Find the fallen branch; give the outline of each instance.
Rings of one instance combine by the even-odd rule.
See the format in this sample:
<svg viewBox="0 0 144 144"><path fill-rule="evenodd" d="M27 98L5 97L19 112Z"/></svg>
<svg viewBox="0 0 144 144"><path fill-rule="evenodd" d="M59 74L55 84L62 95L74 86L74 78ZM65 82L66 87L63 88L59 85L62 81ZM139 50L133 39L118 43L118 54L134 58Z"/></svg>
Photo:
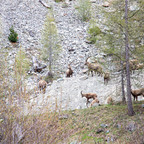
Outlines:
<svg viewBox="0 0 144 144"><path fill-rule="evenodd" d="M50 9L52 7L49 6L41 0L38 1L45 7Z"/></svg>
<svg viewBox="0 0 144 144"><path fill-rule="evenodd" d="M33 56L32 58L33 68L31 68L35 71L33 72L41 72L42 70L43 69L47 67L48 66L44 65L40 64L40 63L37 59L37 58Z"/></svg>

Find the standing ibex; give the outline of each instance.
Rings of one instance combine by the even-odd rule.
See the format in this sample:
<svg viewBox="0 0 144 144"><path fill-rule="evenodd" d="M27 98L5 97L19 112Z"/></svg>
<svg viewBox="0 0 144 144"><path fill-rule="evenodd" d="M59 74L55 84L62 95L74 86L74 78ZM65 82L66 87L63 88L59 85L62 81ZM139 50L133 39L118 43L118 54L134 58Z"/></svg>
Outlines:
<svg viewBox="0 0 144 144"><path fill-rule="evenodd" d="M95 100L97 97L98 96L94 93L91 93L83 94L81 90L81 93L82 97L86 97L87 98L87 102L86 105L88 105L89 101L89 99L91 99Z"/></svg>
<svg viewBox="0 0 144 144"><path fill-rule="evenodd" d="M104 84L107 84L110 79L110 73L109 72L105 72L104 75Z"/></svg>
<svg viewBox="0 0 144 144"><path fill-rule="evenodd" d="M38 82L38 86L41 92L42 89L44 94L45 93L47 85L47 82L45 80L41 80Z"/></svg>
<svg viewBox="0 0 144 144"><path fill-rule="evenodd" d="M131 94L132 94L134 98L134 102L136 100L137 102L138 96L143 95L144 98L144 88L140 88L142 89L132 90L131 89Z"/></svg>
<svg viewBox="0 0 144 144"><path fill-rule="evenodd" d="M70 65L75 61L73 59L72 63L71 61L69 65L68 63L68 68L66 72L66 77L71 77L73 73L73 71Z"/></svg>
<svg viewBox="0 0 144 144"><path fill-rule="evenodd" d="M93 72L97 73L100 77L103 73L103 70L101 65L98 63L92 63L88 62L88 60L89 56L86 60L85 66L86 64L88 67L88 71L91 72L91 73L93 77Z"/></svg>
<svg viewBox="0 0 144 144"><path fill-rule="evenodd" d="M71 77L73 73L73 71L69 63L68 68L66 72L66 77Z"/></svg>

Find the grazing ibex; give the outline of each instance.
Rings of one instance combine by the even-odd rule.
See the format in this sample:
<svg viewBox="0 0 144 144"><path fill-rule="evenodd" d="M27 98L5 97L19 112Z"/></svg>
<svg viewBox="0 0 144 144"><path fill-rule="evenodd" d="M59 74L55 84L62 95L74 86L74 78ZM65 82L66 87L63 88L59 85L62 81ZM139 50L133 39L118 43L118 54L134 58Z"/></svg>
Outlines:
<svg viewBox="0 0 144 144"><path fill-rule="evenodd" d="M141 63L137 64L136 69L136 70L143 69L144 68L144 64Z"/></svg>
<svg viewBox="0 0 144 144"><path fill-rule="evenodd" d="M94 93L91 93L83 94L81 90L81 93L82 97L86 97L87 99L87 104L86 102L87 106L89 102L89 99L91 99L95 100L97 97L98 96Z"/></svg>
<svg viewBox="0 0 144 144"><path fill-rule="evenodd" d="M73 71L69 63L68 68L66 72L66 77L71 77L73 73Z"/></svg>
<svg viewBox="0 0 144 144"><path fill-rule="evenodd" d="M109 96L106 100L106 104L112 104L113 102L113 100L111 96Z"/></svg>
<svg viewBox="0 0 144 144"><path fill-rule="evenodd" d="M103 73L103 70L101 65L98 63L92 63L88 62L88 60L89 56L86 60L85 65L89 66L88 67L88 71L91 72L91 73L93 77L93 72L97 73L100 77Z"/></svg>
<svg viewBox="0 0 144 144"><path fill-rule="evenodd" d="M142 89L132 90L131 89L131 94L132 94L134 98L134 102L136 100L137 102L138 96L143 95L144 98L144 88L140 88Z"/></svg>
<svg viewBox="0 0 144 144"><path fill-rule="evenodd" d="M110 73L109 72L105 72L104 75L104 84L107 84L110 79Z"/></svg>
<svg viewBox="0 0 144 144"><path fill-rule="evenodd" d="M99 105L99 100L96 98L91 102L90 107L92 107L94 103L98 103Z"/></svg>
<svg viewBox="0 0 144 144"><path fill-rule="evenodd" d="M134 70L136 70L138 63L139 63L137 59L131 59L133 60L129 60L129 66L131 71ZM126 69L126 61L123 65L123 69Z"/></svg>
<svg viewBox="0 0 144 144"><path fill-rule="evenodd" d="M47 85L47 82L45 80L41 80L38 82L38 86L41 92L42 89L44 94L45 93Z"/></svg>

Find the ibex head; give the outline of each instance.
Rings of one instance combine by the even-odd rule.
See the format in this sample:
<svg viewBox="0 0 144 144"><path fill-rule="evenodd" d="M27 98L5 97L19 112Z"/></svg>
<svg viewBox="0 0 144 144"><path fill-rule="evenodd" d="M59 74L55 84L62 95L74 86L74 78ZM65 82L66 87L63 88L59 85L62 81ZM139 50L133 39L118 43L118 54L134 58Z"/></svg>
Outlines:
<svg viewBox="0 0 144 144"><path fill-rule="evenodd" d="M90 58L89 56L86 60L85 65L89 64L88 59Z"/></svg>

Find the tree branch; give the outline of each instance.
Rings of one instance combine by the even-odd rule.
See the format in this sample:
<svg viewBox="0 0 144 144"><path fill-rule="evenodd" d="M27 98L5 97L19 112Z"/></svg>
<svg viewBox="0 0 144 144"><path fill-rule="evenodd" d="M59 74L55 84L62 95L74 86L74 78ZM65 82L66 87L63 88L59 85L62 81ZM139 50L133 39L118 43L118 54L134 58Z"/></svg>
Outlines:
<svg viewBox="0 0 144 144"><path fill-rule="evenodd" d="M135 15L140 11L140 9L135 12L130 16L127 18L129 19L133 17Z"/></svg>
<svg viewBox="0 0 144 144"><path fill-rule="evenodd" d="M50 9L52 7L49 6L41 0L38 1L45 7Z"/></svg>

